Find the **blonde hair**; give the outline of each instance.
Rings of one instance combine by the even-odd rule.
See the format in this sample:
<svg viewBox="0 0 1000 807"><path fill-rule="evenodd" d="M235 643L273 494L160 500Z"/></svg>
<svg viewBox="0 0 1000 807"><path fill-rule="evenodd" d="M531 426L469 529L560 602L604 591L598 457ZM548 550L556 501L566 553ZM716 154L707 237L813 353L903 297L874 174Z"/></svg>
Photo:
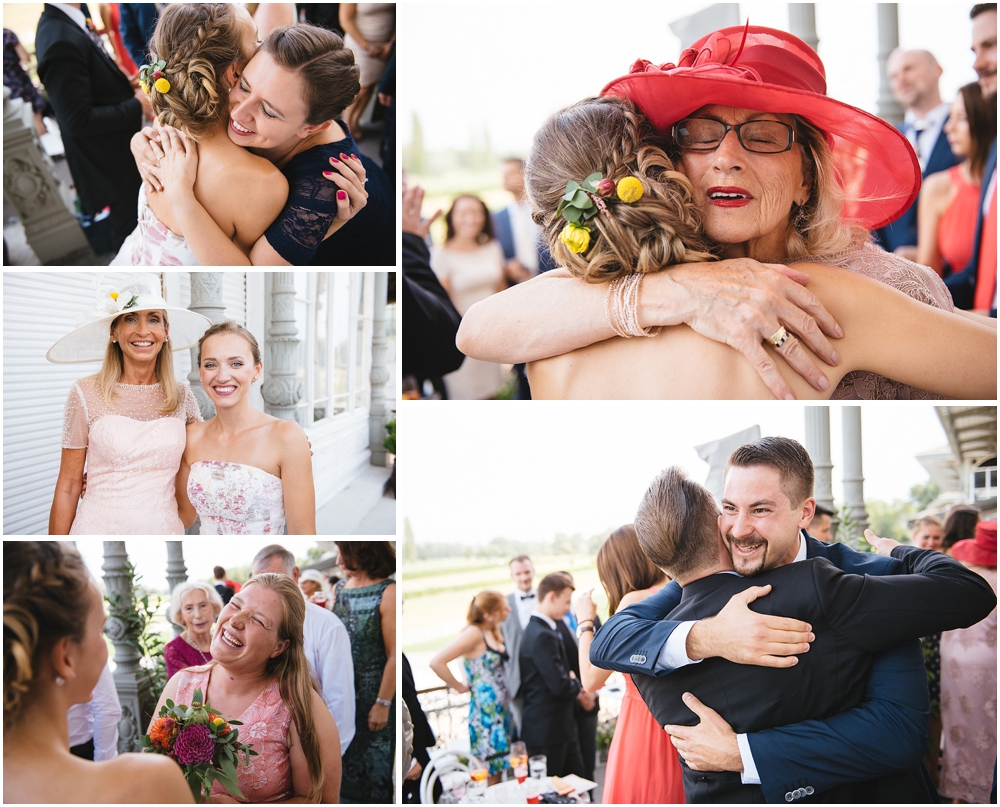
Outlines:
<svg viewBox="0 0 1000 807"><path fill-rule="evenodd" d="M197 590L205 594L214 611L215 617L218 617L223 607L223 602L217 590L211 585L202 581L187 581L177 585L171 593L171 599L169 608L167 612L168 617L172 623L183 627L185 624L182 617L183 599L189 593Z"/></svg>
<svg viewBox="0 0 1000 807"><path fill-rule="evenodd" d="M472 599L467 615L467 624L472 625L482 626L486 614L501 614L506 600L503 594L494 590L485 590L480 592ZM503 638L499 621L492 627L491 632L496 640L502 644Z"/></svg>
<svg viewBox="0 0 1000 807"><path fill-rule="evenodd" d="M244 60L243 43L244 28L233 5L225 3L168 4L161 12L150 46L154 61L159 58L166 62L163 72L171 87L163 94L150 85L149 96L152 107L160 122L178 128L196 140L205 135L228 114L228 97L222 85L224 74L230 66Z"/></svg>
<svg viewBox="0 0 1000 807"><path fill-rule="evenodd" d="M629 99L610 98L589 98L550 116L535 136L531 154L525 169L525 186L532 205L532 217L539 226L555 260L574 275L592 283L605 282L627 274L656 272L674 264L715 259L701 228L701 215L694 203L691 182L676 169L649 121ZM579 183L596 171L615 182L630 175L642 182L643 198L629 205L612 196L606 202L609 214L599 213L586 223L594 228L588 250L579 254L571 252L558 238L567 222L556 211L571 179Z"/></svg>
<svg viewBox="0 0 1000 807"><path fill-rule="evenodd" d="M157 410L160 414L169 415L177 411L181 404L181 393L174 374L172 354L168 343L162 343L156 358L154 373L164 394L164 405ZM124 358L120 344L109 339L101 369L94 375L103 398L109 406L113 406L113 398L117 394L116 386L120 381L124 371ZM169 333L169 322L166 311L161 310L165 331ZM116 325L125 314L121 314L112 321L110 329L112 332Z"/></svg>
<svg viewBox="0 0 1000 807"><path fill-rule="evenodd" d="M4 636L4 733L16 725L33 698L41 657L61 639L67 636L78 642L84 638L87 616L87 591L91 584L90 574L76 550L57 542L11 541L4 544L4 601L3 614Z"/></svg>

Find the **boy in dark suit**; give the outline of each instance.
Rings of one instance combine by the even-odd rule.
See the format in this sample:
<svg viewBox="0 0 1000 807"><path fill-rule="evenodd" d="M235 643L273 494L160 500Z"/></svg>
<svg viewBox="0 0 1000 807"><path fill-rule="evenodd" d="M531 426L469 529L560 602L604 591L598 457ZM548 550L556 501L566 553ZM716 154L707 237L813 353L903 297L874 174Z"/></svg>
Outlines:
<svg viewBox="0 0 1000 807"><path fill-rule="evenodd" d="M547 758L547 771L549 775L583 774L583 763L578 742L574 714L574 705L581 690L580 682L569 666L568 654L576 648L567 648L558 625L569 610L574 587L567 575L556 573L547 576L538 584L536 609L529 619L522 638L519 661L521 678L520 693L523 699L521 734L530 755L544 754Z"/></svg>

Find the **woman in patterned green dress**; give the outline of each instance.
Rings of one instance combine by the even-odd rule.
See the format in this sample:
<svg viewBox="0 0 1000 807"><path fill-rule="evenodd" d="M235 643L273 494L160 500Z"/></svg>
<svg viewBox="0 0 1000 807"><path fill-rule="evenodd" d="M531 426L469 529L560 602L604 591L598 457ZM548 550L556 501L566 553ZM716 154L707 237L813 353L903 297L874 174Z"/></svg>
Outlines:
<svg viewBox="0 0 1000 807"><path fill-rule="evenodd" d="M350 637L354 672L356 711L355 735L343 759L341 797L342 803L393 803L392 771L395 739L395 613L396 585L388 576L395 572L396 562L394 550L389 542L350 542L337 542L345 578L336 585L334 611L344 624Z"/></svg>
<svg viewBox="0 0 1000 807"><path fill-rule="evenodd" d="M503 664L507 657L500 626L511 611L506 599L500 592L485 590L476 595L470 606L467 618L468 624L456 640L437 654L430 664L435 673L453 689L459 692L470 692L469 727L471 753L489 763L490 785L499 782L504 768L508 766L509 742L511 731L509 708L510 697L505 678ZM448 667L449 661L463 657L463 664L469 684L459 681Z"/></svg>

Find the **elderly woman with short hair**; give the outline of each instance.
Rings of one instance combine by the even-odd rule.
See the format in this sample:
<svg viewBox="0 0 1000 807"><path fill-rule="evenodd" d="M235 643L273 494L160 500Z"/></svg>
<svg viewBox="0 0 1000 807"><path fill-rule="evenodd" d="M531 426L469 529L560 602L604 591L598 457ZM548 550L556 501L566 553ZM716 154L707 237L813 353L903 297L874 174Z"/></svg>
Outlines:
<svg viewBox="0 0 1000 807"><path fill-rule="evenodd" d="M164 655L168 680L180 669L207 664L211 660L212 628L224 605L220 596L213 586L201 581L187 581L176 586L172 592L168 618L176 625L184 627L184 631L165 646Z"/></svg>

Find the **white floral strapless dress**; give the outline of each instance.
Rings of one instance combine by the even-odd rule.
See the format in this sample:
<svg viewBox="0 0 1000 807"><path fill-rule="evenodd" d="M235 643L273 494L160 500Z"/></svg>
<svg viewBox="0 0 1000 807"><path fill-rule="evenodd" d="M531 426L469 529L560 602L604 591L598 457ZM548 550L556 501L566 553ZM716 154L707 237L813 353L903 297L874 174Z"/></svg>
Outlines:
<svg viewBox="0 0 1000 807"><path fill-rule="evenodd" d="M134 231L127 237L118 254L110 265L141 266L167 266L200 265L193 252L183 237L175 234L159 221L149 206L144 183L140 189L138 201L138 223Z"/></svg>
<svg viewBox="0 0 1000 807"><path fill-rule="evenodd" d="M201 534L212 535L233 534L256 535L282 534L285 524L282 484L281 479L256 467L237 463L214 461L198 461L191 464L187 487L189 499L201 518Z"/></svg>

